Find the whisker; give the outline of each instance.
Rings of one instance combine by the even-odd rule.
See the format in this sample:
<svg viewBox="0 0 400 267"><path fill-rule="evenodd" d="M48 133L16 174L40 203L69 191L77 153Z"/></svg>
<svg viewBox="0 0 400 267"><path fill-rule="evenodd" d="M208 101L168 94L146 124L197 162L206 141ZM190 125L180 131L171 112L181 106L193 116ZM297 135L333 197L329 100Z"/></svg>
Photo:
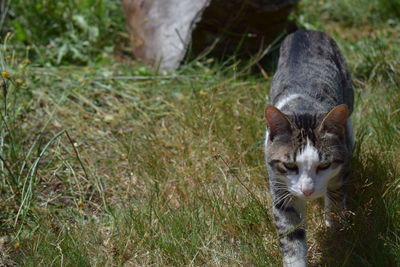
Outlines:
<svg viewBox="0 0 400 267"><path fill-rule="evenodd" d="M284 201L283 205L284 209L286 209L290 203L292 199L291 195L289 195Z"/></svg>
<svg viewBox="0 0 400 267"><path fill-rule="evenodd" d="M287 203L286 203L290 197L289 195L285 195L285 196L281 198L278 202L274 202L274 205L279 205L281 207L285 207Z"/></svg>
<svg viewBox="0 0 400 267"><path fill-rule="evenodd" d="M282 183L273 183L270 185L275 186L288 186L286 184Z"/></svg>
<svg viewBox="0 0 400 267"><path fill-rule="evenodd" d="M329 196L331 197L338 198L342 198L344 195L344 193L339 191L333 191L329 190L328 193L328 198Z"/></svg>
<svg viewBox="0 0 400 267"><path fill-rule="evenodd" d="M281 202L286 198L287 198L289 194L288 193L286 194L280 195L273 201L275 205L276 204Z"/></svg>
<svg viewBox="0 0 400 267"><path fill-rule="evenodd" d="M288 195L290 193L286 191L283 191L283 192L276 194L275 193L275 198L278 199L283 197L284 196Z"/></svg>
<svg viewBox="0 0 400 267"><path fill-rule="evenodd" d="M288 191L287 188L287 187L279 186L280 187L275 187L273 188L277 190L274 191Z"/></svg>

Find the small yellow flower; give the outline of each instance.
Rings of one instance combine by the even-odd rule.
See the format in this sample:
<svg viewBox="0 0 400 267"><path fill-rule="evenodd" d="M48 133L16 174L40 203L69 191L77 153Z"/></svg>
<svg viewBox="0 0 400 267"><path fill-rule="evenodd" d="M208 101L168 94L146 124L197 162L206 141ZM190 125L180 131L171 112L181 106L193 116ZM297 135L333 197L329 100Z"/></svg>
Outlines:
<svg viewBox="0 0 400 267"><path fill-rule="evenodd" d="M200 91L199 94L200 97L205 97L206 95L207 94L203 91Z"/></svg>
<svg viewBox="0 0 400 267"><path fill-rule="evenodd" d="M2 76L4 79L8 79L9 77L9 72L5 71L2 72Z"/></svg>
<svg viewBox="0 0 400 267"><path fill-rule="evenodd" d="M14 242L14 247L15 249L19 249L21 245L20 242L16 242L15 244Z"/></svg>
<svg viewBox="0 0 400 267"><path fill-rule="evenodd" d="M84 206L84 202L81 200L80 199L77 203L78 207L82 208Z"/></svg>

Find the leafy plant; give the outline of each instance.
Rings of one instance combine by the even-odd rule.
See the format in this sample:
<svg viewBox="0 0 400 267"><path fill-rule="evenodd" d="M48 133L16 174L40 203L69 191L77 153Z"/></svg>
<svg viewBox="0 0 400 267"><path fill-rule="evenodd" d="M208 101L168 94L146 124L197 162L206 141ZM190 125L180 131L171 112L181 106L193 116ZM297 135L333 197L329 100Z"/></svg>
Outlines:
<svg viewBox="0 0 400 267"><path fill-rule="evenodd" d="M108 53L113 52L114 42L123 42L123 38L121 34L124 26L122 13L118 1L104 0L72 0L68 1L30 0L16 0L11 3L10 19L9 23L16 37L15 46L21 50L25 49L22 44L27 44L28 54L30 58L41 64L55 64L68 63L86 64L93 61L98 61L104 56L103 53Z"/></svg>

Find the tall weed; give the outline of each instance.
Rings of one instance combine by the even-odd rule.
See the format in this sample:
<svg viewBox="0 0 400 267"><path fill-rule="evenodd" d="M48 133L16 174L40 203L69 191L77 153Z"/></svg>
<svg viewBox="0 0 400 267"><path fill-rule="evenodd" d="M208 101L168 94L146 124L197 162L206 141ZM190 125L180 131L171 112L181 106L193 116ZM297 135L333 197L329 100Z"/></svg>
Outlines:
<svg viewBox="0 0 400 267"><path fill-rule="evenodd" d="M14 233L14 237L18 236L25 222L26 217L31 213L31 207L35 197L35 189L40 181L38 170L43 167L40 165L47 155L50 147L65 131L61 131L51 136L45 131L52 117L42 121L39 130L31 130L27 129L28 123L26 114L30 113L33 107L32 102L32 93L24 81L26 64L25 62L20 62L14 58L13 52L8 45L10 35L8 34L0 48L0 64L1 72L0 85L1 87L0 104L0 206L2 211L0 214L0 229L6 233L15 228L20 229Z"/></svg>

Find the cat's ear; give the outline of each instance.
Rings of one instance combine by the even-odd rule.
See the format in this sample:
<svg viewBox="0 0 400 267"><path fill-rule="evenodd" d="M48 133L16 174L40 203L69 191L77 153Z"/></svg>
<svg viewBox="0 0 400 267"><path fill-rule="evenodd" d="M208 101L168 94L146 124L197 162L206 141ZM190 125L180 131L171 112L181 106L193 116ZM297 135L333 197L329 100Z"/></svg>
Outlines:
<svg viewBox="0 0 400 267"><path fill-rule="evenodd" d="M285 114L282 113L278 108L271 106L267 106L265 109L264 113L267 123L269 131L269 137L272 141L274 137L278 135L291 134L291 125L288 119Z"/></svg>
<svg viewBox="0 0 400 267"><path fill-rule="evenodd" d="M337 135L337 136L341 137L344 135L345 129L346 124L349 113L349 110L347 105L345 104L341 104L332 109L325 117L322 122L319 128L320 133L321 132L325 132Z"/></svg>

